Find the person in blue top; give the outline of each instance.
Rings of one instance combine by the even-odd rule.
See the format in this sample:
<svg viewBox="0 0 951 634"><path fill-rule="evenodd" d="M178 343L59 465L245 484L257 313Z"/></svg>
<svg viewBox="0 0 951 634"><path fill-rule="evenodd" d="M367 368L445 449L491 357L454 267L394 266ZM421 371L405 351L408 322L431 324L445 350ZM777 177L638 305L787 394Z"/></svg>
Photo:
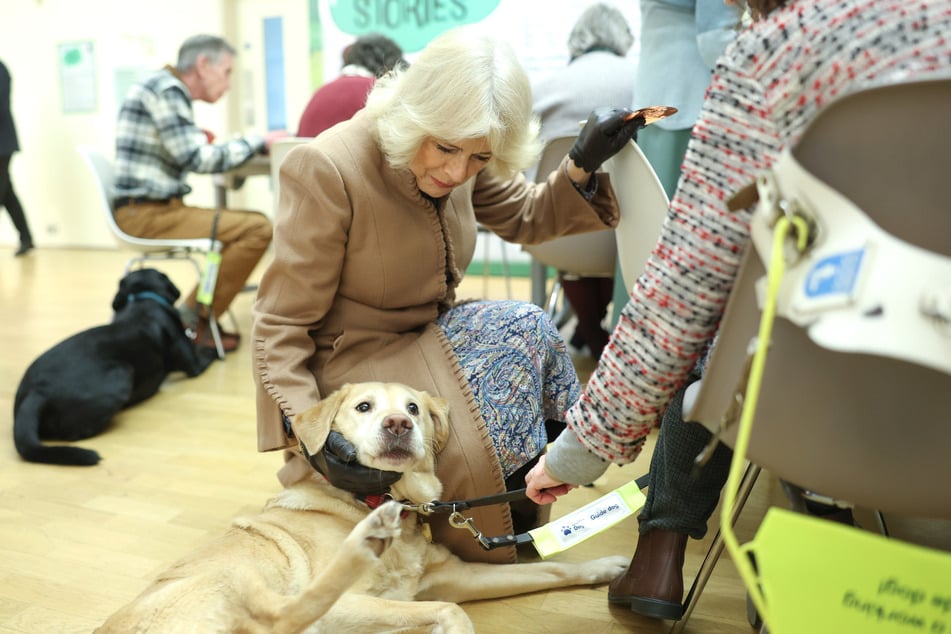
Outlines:
<svg viewBox="0 0 951 634"><path fill-rule="evenodd" d="M647 127L638 134L638 145L655 171L669 198L674 196L691 131L700 113L705 93L710 83L717 59L737 34L742 12L740 3L709 2L693 0L640 0L640 54L634 85L635 91L634 108L656 105L676 106L678 112ZM619 283L615 285L612 323L616 324L631 289Z"/></svg>

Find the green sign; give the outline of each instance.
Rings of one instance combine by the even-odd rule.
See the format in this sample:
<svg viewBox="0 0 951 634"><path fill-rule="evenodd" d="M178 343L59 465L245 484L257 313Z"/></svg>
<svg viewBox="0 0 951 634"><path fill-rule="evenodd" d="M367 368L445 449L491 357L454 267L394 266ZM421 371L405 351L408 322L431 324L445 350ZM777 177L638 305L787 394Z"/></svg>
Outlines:
<svg viewBox="0 0 951 634"><path fill-rule="evenodd" d="M418 52L435 37L446 31L461 25L475 23L483 19L496 9L501 0L331 0L330 10L333 21L341 31L356 36L371 33L380 33L395 40L406 53Z"/></svg>

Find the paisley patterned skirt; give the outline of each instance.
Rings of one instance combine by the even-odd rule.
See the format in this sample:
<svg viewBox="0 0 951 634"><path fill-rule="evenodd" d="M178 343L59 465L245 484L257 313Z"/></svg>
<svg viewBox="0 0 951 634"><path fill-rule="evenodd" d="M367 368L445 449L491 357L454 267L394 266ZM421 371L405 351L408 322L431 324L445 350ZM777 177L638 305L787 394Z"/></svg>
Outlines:
<svg viewBox="0 0 951 634"><path fill-rule="evenodd" d="M542 309L531 303L513 300L464 302L441 315L437 322L448 338L463 368L494 443L505 478L539 454L548 442L545 427L545 420L564 420L563 414L580 396L581 386L573 363L560 334Z"/></svg>

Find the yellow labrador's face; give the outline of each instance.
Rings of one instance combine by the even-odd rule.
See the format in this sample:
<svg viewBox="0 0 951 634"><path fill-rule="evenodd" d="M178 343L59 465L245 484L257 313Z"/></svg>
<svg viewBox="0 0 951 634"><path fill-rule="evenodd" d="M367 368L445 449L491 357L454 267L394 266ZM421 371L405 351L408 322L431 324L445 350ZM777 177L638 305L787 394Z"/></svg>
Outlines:
<svg viewBox="0 0 951 634"><path fill-rule="evenodd" d="M358 460L364 465L384 470L405 472L412 471L432 471L435 452L444 444L448 435L447 404L445 400L397 383L382 383L376 382L344 385L335 395L341 398L330 427L339 432L357 448Z"/></svg>

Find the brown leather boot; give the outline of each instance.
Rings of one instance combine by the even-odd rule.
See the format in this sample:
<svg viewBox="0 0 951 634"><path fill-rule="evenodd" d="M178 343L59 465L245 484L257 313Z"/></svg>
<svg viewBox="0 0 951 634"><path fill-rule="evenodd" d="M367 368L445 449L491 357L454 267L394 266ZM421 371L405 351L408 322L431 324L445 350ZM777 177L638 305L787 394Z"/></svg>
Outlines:
<svg viewBox="0 0 951 634"><path fill-rule="evenodd" d="M683 566L688 535L671 531L656 529L639 535L634 555L627 571L609 584L608 599L610 603L628 605L633 612L652 618L672 620L680 620L683 614Z"/></svg>

